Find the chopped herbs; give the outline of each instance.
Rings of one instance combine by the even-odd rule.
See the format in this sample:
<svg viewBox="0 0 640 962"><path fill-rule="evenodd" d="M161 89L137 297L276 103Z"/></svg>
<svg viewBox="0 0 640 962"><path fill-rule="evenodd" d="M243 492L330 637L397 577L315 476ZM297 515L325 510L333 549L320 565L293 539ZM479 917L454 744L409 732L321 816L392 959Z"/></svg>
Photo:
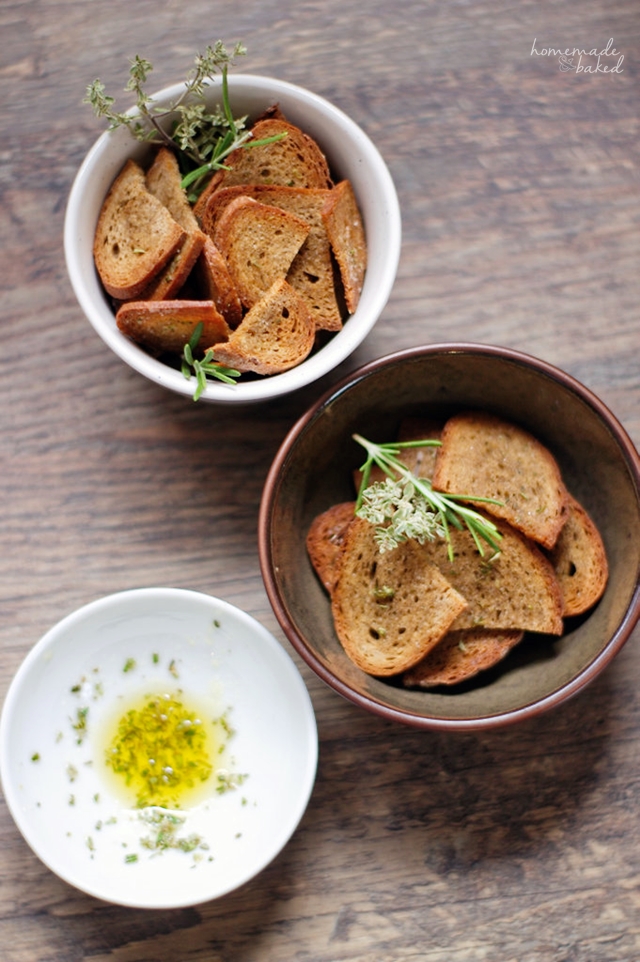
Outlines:
<svg viewBox="0 0 640 962"><path fill-rule="evenodd" d="M131 671L136 667L136 660L130 657L126 660L123 669L123 673L127 673Z"/></svg>
<svg viewBox="0 0 640 962"><path fill-rule="evenodd" d="M134 794L136 806L140 808L152 805L178 808L185 792L207 781L212 772L212 737L199 718L176 697L166 694L144 698L141 706L130 709L120 719L106 752L105 759L108 767L123 779L125 785Z"/></svg>

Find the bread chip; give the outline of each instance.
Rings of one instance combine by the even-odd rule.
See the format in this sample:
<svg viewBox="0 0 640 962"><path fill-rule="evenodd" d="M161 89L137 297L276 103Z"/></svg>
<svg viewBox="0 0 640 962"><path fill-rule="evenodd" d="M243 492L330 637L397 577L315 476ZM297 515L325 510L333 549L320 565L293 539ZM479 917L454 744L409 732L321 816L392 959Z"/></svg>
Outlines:
<svg viewBox="0 0 640 962"><path fill-rule="evenodd" d="M350 313L355 313L363 286L366 268L367 252L363 224L351 183L345 179L330 191L322 210L322 217L332 249L339 267L347 308Z"/></svg>
<svg viewBox="0 0 640 962"><path fill-rule="evenodd" d="M304 220L309 225L309 234L292 262L287 275L288 282L304 297L313 316L318 330L337 331L341 329L343 321L343 313L337 299L334 271L328 234L321 214L332 191L325 189L312 189L275 185L262 185L248 184L222 188L211 197L202 216L202 227L211 236L215 237L218 224L229 204L242 195L267 205L277 207Z"/></svg>
<svg viewBox="0 0 640 962"><path fill-rule="evenodd" d="M134 161L129 159L112 185L102 206L95 232L93 252L97 270L106 291L118 301L138 297L164 267L186 238L186 231L176 222L167 209L146 187L144 170Z"/></svg>
<svg viewBox="0 0 640 962"><path fill-rule="evenodd" d="M208 347L223 340L230 335L228 326L211 301L171 300L173 301L130 301L120 306L116 316L117 327L133 340L147 348L153 354L175 353L180 354L192 335L198 323L203 323L203 330L198 347L201 354Z"/></svg>
<svg viewBox="0 0 640 962"><path fill-rule="evenodd" d="M320 580L330 595L336 583L339 566L339 561L347 529L355 517L355 502L351 501L334 505L314 518L307 535L306 545L310 560Z"/></svg>
<svg viewBox="0 0 640 962"><path fill-rule="evenodd" d="M593 606L601 597L605 589L608 578L608 563L602 539L595 525L584 508L570 494L568 519L550 555L559 583L563 598L565 615L570 616L581 614Z"/></svg>
<svg viewBox="0 0 640 962"><path fill-rule="evenodd" d="M300 363L311 351L315 338L315 325L304 301L286 281L280 280L275 282L267 293L249 310L236 330L232 331L227 342L215 345L215 356L220 362L241 372L252 372L269 375L283 372Z"/></svg>
<svg viewBox="0 0 640 962"><path fill-rule="evenodd" d="M538 546L502 520L496 519L496 524L501 535L500 550L498 556L490 556L490 548L482 557L472 536L467 529L449 528L454 558L450 560L446 542L442 539L424 543L422 549L425 560L436 565L445 577L467 601L468 606L453 625L454 629L473 628L514 629L561 635L563 630L563 604L560 589L551 563Z"/></svg>
<svg viewBox="0 0 640 962"><path fill-rule="evenodd" d="M226 171L221 172L218 186L232 186L236 184L261 184L319 188L331 187L332 183L326 158L314 140L294 125L280 118L269 118L257 122L252 129L252 140L259 140L285 134L280 140L261 146L235 149L225 160Z"/></svg>
<svg viewBox="0 0 640 962"><path fill-rule="evenodd" d="M444 428L433 479L434 487L445 492L469 496L470 503L479 504L492 515L503 518L530 538L547 548L552 548L567 518L568 496L556 461L548 450L528 432L516 425L484 412L464 412L449 419ZM474 496L495 499L502 503L482 505L472 500Z"/></svg>
<svg viewBox="0 0 640 962"><path fill-rule="evenodd" d="M331 600L336 633L347 655L363 671L379 677L397 675L419 662L443 637L466 606L465 600L447 581L436 566L428 563L420 546L414 541L407 541L393 551L381 554L377 546L373 525L356 517L347 530L338 573Z"/></svg>
<svg viewBox="0 0 640 962"><path fill-rule="evenodd" d="M215 245L224 257L241 302L245 307L250 308L266 293L275 281L285 278L293 260L309 233L309 226L302 219L275 206L260 203L246 196L240 196L233 200L226 208L217 222L213 238Z"/></svg>
<svg viewBox="0 0 640 962"><path fill-rule="evenodd" d="M472 629L450 631L421 662L403 675L403 686L410 688L428 688L455 685L468 680L498 664L523 639L524 631L495 630L478 628Z"/></svg>
<svg viewBox="0 0 640 962"><path fill-rule="evenodd" d="M196 266L196 271L203 294L205 298L213 301L217 309L232 329L236 328L242 319L242 306L225 260L211 239L207 237L204 244L202 252Z"/></svg>

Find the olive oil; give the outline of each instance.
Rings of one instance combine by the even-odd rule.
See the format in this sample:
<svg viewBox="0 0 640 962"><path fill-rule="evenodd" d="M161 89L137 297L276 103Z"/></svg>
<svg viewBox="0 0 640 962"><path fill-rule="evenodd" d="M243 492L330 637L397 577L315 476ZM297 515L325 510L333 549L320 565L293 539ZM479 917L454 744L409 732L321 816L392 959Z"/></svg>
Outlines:
<svg viewBox="0 0 640 962"><path fill-rule="evenodd" d="M180 692L141 695L131 702L105 727L102 750L107 777L114 791L131 807L144 808L150 806L174 809L191 807L216 791L216 772L222 761L229 730L223 719L212 719L205 709Z"/></svg>

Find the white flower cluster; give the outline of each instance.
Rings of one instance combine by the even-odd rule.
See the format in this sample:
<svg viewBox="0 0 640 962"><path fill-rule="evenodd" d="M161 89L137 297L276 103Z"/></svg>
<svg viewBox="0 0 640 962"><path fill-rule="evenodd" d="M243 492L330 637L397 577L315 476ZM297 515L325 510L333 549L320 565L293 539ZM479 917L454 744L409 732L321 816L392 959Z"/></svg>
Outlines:
<svg viewBox="0 0 640 962"><path fill-rule="evenodd" d="M410 480L404 479L396 481L386 477L385 481L375 482L365 489L358 515L376 526L376 540L381 552L391 550L409 539L413 539L422 544L426 541L434 541L437 537L444 538L446 534L439 512L435 511L423 495L416 489Z"/></svg>

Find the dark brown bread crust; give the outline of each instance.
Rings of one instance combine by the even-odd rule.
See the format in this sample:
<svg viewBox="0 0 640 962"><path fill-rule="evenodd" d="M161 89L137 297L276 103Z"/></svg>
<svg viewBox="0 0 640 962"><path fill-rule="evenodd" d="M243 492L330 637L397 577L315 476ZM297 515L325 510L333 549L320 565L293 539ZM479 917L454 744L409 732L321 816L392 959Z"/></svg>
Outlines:
<svg viewBox="0 0 640 962"><path fill-rule="evenodd" d="M428 688L455 685L473 678L479 673L495 666L521 641L524 635L522 631L493 630L480 628L449 632L423 660L403 676L403 685L407 687Z"/></svg>
<svg viewBox="0 0 640 962"><path fill-rule="evenodd" d="M334 505L314 519L307 534L306 545L309 557L316 573L327 591L331 594L336 583L339 567L339 561L348 527L355 518L355 501L350 501Z"/></svg>

